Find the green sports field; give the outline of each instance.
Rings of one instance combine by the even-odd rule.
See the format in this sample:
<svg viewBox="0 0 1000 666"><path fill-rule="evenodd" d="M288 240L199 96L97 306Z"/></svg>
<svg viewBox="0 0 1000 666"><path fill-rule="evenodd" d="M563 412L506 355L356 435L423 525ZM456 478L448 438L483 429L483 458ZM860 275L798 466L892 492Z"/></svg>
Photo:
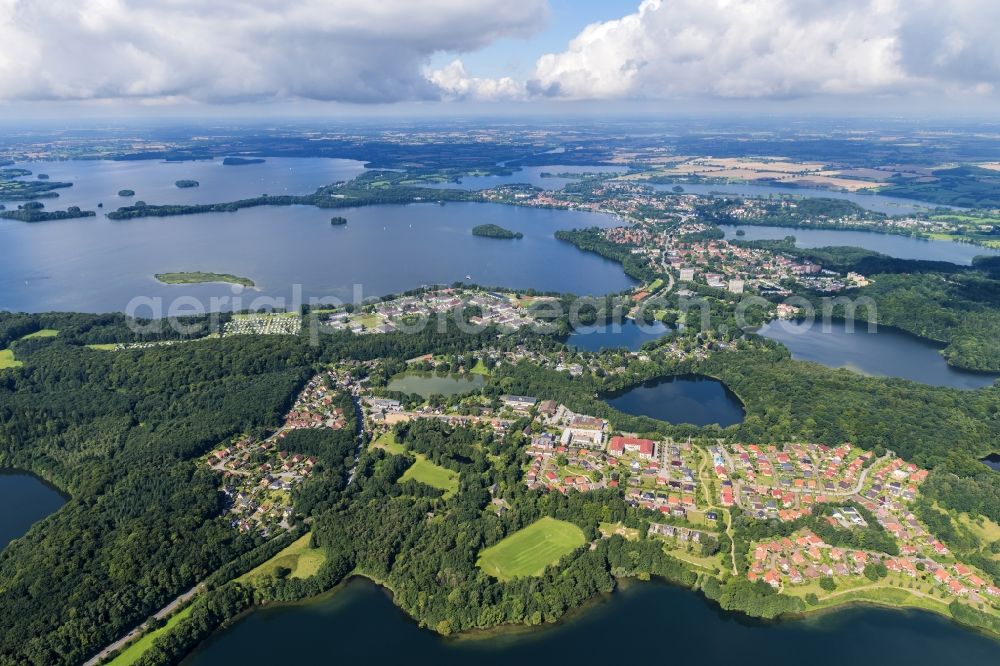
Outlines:
<svg viewBox="0 0 1000 666"><path fill-rule="evenodd" d="M508 580L519 577L541 575L547 567L586 542L585 536L580 528L573 524L548 517L545 517L518 531L491 547L480 553L477 565L487 573L501 580Z"/></svg>

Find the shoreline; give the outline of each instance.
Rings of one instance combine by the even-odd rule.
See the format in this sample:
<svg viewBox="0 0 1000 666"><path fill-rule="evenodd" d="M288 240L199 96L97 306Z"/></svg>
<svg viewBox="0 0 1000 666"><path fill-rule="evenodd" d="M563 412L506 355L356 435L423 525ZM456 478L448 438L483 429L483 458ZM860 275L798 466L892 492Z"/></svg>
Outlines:
<svg viewBox="0 0 1000 666"><path fill-rule="evenodd" d="M855 608L869 608L907 613L928 613L948 621L965 631L971 631L996 641L1000 641L1000 634L979 626L962 623L946 611L906 604L896 604L866 599L850 599L827 606L807 608L803 611L771 618L761 618L739 611L722 609L718 602L708 598L699 585L690 588L657 576L651 576L647 579L631 576L614 578L614 588L609 592L596 594L578 606L567 611L554 622L543 622L537 625L521 624L503 624L491 627L471 628L449 635L444 635L425 625L396 603L394 592L389 584L361 571L352 571L344 579L328 590L316 595L293 601L273 601L256 605L227 620L181 659L181 664L188 663L192 657L249 615L260 610L302 607L323 604L343 592L353 584L369 584L387 597L405 622L434 635L436 639L446 644L476 643L541 635L564 628L586 617L597 608L613 601L616 595L635 586L650 584L662 585L690 592L716 612L736 621L765 625L772 625L789 622L816 621Z"/></svg>

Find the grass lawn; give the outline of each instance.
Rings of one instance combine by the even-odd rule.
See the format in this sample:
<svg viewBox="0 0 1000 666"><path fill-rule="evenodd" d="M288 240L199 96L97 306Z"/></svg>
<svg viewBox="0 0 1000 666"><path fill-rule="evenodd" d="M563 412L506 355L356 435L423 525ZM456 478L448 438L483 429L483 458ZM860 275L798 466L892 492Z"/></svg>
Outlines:
<svg viewBox="0 0 1000 666"><path fill-rule="evenodd" d="M20 361L15 360L13 351L9 349L0 350L0 370L10 368L19 367L23 365Z"/></svg>
<svg viewBox="0 0 1000 666"><path fill-rule="evenodd" d="M193 606L189 605L169 618L164 626L146 634L126 648L107 665L109 666L129 666L137 661L152 645L155 640L169 631L191 613Z"/></svg>
<svg viewBox="0 0 1000 666"><path fill-rule="evenodd" d="M108 351L112 351L116 349L118 343L101 343L99 344L90 344L85 346L89 349L96 350Z"/></svg>
<svg viewBox="0 0 1000 666"><path fill-rule="evenodd" d="M415 454L416 460L399 480L403 482L412 480L443 490L445 499L457 493L459 482L459 473L435 464L426 459L422 454Z"/></svg>
<svg viewBox="0 0 1000 666"><path fill-rule="evenodd" d="M374 448L381 448L391 454L398 455L404 454L406 450L396 439L395 434L391 431L387 431L379 436L371 445Z"/></svg>
<svg viewBox="0 0 1000 666"><path fill-rule="evenodd" d="M501 580L508 580L519 577L530 576L537 576L543 573L546 567L559 561L559 559L586 543L586 539L581 529L575 525L549 517L545 517L516 532L493 546L482 551L476 564L487 573Z"/></svg>
<svg viewBox="0 0 1000 666"><path fill-rule="evenodd" d="M321 566L326 560L326 553L321 549L312 549L309 545L311 534L307 533L284 549L280 551L272 558L238 578L237 581L250 581L257 578L273 574L280 566L291 570L290 577L295 578L307 578L317 573Z"/></svg>
<svg viewBox="0 0 1000 666"><path fill-rule="evenodd" d="M372 314L358 317L355 321L363 326L364 330L369 330L375 328L383 323L382 316L375 314Z"/></svg>
<svg viewBox="0 0 1000 666"><path fill-rule="evenodd" d="M639 535L639 530L634 528L628 528L622 523L599 522L599 530L603 537L609 537L615 534L619 534L628 540L633 541L637 540Z"/></svg>
<svg viewBox="0 0 1000 666"><path fill-rule="evenodd" d="M485 376L489 376L489 371L485 364L483 363L482 359L478 359L474 367L469 371L473 374L477 374Z"/></svg>
<svg viewBox="0 0 1000 666"><path fill-rule="evenodd" d="M45 338L54 337L58 335L59 331L55 329L43 329L27 335L20 339L25 340L39 338Z"/></svg>

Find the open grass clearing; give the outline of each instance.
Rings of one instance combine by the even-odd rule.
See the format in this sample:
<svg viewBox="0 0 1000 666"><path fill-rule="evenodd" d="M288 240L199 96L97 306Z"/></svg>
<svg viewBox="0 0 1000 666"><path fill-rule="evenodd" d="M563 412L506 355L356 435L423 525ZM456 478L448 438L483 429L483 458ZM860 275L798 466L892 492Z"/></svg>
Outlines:
<svg viewBox="0 0 1000 666"><path fill-rule="evenodd" d="M42 329L35 332L24 336L20 339L24 340L40 338L45 338L56 337L59 333L58 329Z"/></svg>
<svg viewBox="0 0 1000 666"><path fill-rule="evenodd" d="M15 359L14 356L13 351L9 349L0 350L0 370L4 369L20 367L23 363Z"/></svg>
<svg viewBox="0 0 1000 666"><path fill-rule="evenodd" d="M251 581L255 579L275 574L279 568L285 568L290 570L289 577L304 579L316 574L326 560L326 553L321 549L310 548L310 534L307 533L276 554L272 558L238 578L239 581Z"/></svg>
<svg viewBox="0 0 1000 666"><path fill-rule="evenodd" d="M107 666L130 666L138 660L152 646L154 641L171 630L190 614L193 606L189 605L166 620L165 625L146 634L123 650L119 655L109 662Z"/></svg>
<svg viewBox="0 0 1000 666"><path fill-rule="evenodd" d="M414 463L404 474L400 479L401 482L412 480L444 491L444 497L449 498L457 492L459 484L459 474L452 470L440 466L431 462L421 454L415 454L416 459Z"/></svg>

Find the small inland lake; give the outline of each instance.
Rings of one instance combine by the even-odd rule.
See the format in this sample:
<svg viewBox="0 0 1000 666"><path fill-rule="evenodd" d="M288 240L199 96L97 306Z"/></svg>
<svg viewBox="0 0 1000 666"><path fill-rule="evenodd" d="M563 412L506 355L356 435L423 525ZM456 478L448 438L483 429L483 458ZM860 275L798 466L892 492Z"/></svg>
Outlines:
<svg viewBox="0 0 1000 666"><path fill-rule="evenodd" d="M606 403L622 412L635 416L645 416L675 424L690 424L700 426L717 425L724 427L741 423L744 417L743 405L736 395L721 382L715 379L697 375L685 375L664 378L645 383L622 392L604 397Z"/></svg>
<svg viewBox="0 0 1000 666"><path fill-rule="evenodd" d="M33 524L54 512L66 502L66 498L56 489L32 474L12 469L0 469L0 507L4 507L0 512L0 551L13 540L25 534Z"/></svg>

